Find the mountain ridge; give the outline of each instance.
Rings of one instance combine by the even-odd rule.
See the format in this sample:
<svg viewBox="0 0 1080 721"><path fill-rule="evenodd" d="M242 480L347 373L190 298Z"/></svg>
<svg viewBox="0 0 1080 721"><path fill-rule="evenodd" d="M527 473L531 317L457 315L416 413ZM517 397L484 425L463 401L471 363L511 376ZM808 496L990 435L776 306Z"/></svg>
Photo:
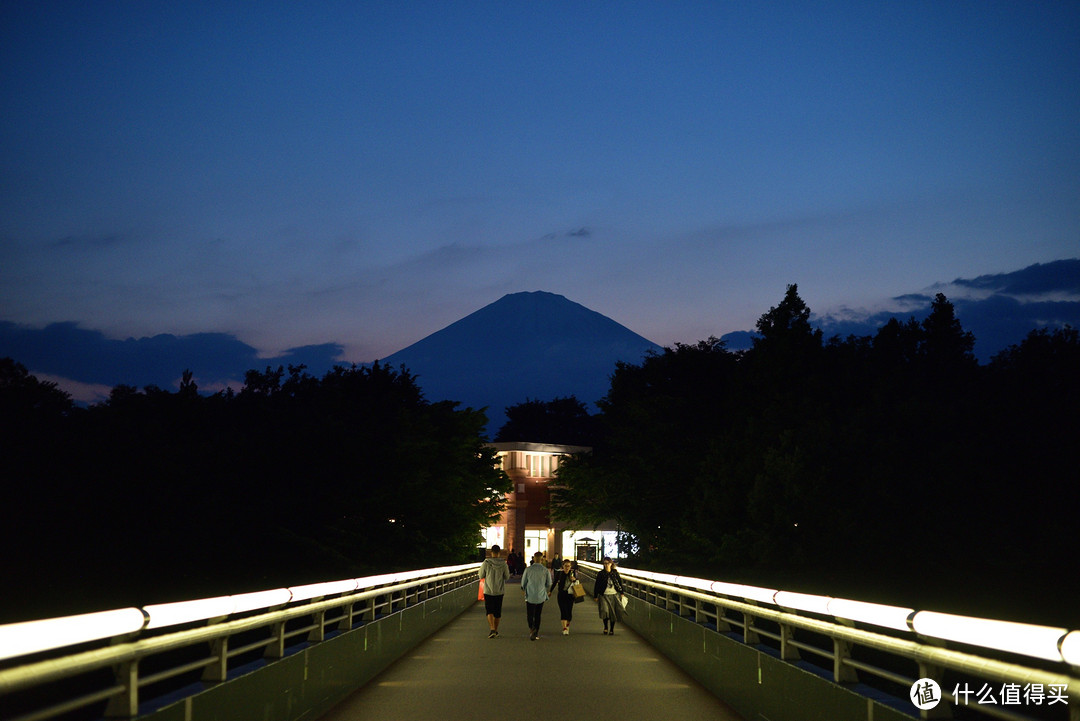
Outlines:
<svg viewBox="0 0 1080 721"><path fill-rule="evenodd" d="M528 291L509 294L379 361L393 367L403 365L416 379L429 401L455 400L470 408L487 408L489 436L505 422L504 408L529 399L544 400L572 395L589 405L605 395L617 361L639 362L649 350L660 351L662 347L613 320L563 296L545 291Z"/></svg>

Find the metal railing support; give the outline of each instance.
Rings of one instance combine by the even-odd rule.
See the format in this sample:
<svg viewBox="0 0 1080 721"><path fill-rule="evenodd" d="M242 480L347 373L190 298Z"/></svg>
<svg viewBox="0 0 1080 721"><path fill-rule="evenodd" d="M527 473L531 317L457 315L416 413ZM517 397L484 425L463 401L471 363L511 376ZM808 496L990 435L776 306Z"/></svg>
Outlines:
<svg viewBox="0 0 1080 721"><path fill-rule="evenodd" d="M800 660L801 656L798 649L792 642L794 639L794 630L790 625L782 624L780 628L781 658L785 660L792 661Z"/></svg>
<svg viewBox="0 0 1080 721"><path fill-rule="evenodd" d="M202 675L202 681L210 683L219 683L227 680L229 637L221 637L210 642L211 651L211 655L215 658L215 662L207 666Z"/></svg>
<svg viewBox="0 0 1080 721"><path fill-rule="evenodd" d="M853 645L850 641L833 638L833 678L836 683L848 683L853 684L859 681L856 669L844 662L851 658Z"/></svg>
<svg viewBox="0 0 1080 721"><path fill-rule="evenodd" d="M126 661L114 667L114 672L117 683L122 688L121 692L111 697L106 705L105 716L109 718L131 718L137 715L138 711L139 688L138 677L139 659Z"/></svg>
<svg viewBox="0 0 1080 721"><path fill-rule="evenodd" d="M264 653L264 658L269 659L279 659L284 657L286 640L285 625L284 620L271 624L271 642L268 644Z"/></svg>
<svg viewBox="0 0 1080 721"><path fill-rule="evenodd" d="M754 617L744 612L743 617L744 624L743 627L744 632L743 637L744 643L748 645L756 645L762 642L759 635L754 627Z"/></svg>
<svg viewBox="0 0 1080 721"><path fill-rule="evenodd" d="M307 638L309 642L319 642L325 640L325 620L326 610L320 610L313 613L314 628L310 632Z"/></svg>
<svg viewBox="0 0 1080 721"><path fill-rule="evenodd" d="M918 711L920 719L953 719L952 706L943 699L934 709L926 709ZM945 670L942 666L930 663L921 660L918 664L918 677L921 679L926 678L937 679L941 679Z"/></svg>
<svg viewBox="0 0 1080 721"><path fill-rule="evenodd" d="M354 604L349 604L343 608L343 614L338 625L338 631L345 632L351 630L354 624L354 619L355 615L354 610Z"/></svg>

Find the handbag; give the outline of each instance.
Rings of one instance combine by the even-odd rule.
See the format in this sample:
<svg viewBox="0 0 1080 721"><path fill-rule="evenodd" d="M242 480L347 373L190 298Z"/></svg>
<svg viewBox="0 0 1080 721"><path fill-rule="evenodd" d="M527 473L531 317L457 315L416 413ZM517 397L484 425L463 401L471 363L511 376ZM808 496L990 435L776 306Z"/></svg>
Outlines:
<svg viewBox="0 0 1080 721"><path fill-rule="evenodd" d="M480 579L479 584L478 600L484 600L484 579Z"/></svg>
<svg viewBox="0 0 1080 721"><path fill-rule="evenodd" d="M585 597L586 593L580 581L574 581L571 587L572 593L576 599L582 599Z"/></svg>
<svg viewBox="0 0 1080 721"><path fill-rule="evenodd" d="M620 595L618 600L624 610L627 606L628 602L628 598L624 595Z"/></svg>

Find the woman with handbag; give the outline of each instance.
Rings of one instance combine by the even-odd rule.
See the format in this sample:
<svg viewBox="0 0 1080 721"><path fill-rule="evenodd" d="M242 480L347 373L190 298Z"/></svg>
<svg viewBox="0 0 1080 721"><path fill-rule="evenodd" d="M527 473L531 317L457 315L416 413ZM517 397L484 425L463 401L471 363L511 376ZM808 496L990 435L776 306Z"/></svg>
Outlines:
<svg viewBox="0 0 1080 721"><path fill-rule="evenodd" d="M610 557L604 557L603 562L603 569L597 575L595 580L594 593L598 605L599 615L604 624L604 635L614 635L616 622L622 620L624 616L624 609L622 601L624 590L622 583L614 562Z"/></svg>
<svg viewBox="0 0 1080 721"><path fill-rule="evenodd" d="M575 583L579 589L580 585L572 568L571 559L564 559L561 564L561 569L556 571L553 581L554 587L558 590L557 599L560 611L563 629L561 634L569 636L569 626L572 620L573 607L577 599L575 592ZM582 588L581 593L585 593Z"/></svg>

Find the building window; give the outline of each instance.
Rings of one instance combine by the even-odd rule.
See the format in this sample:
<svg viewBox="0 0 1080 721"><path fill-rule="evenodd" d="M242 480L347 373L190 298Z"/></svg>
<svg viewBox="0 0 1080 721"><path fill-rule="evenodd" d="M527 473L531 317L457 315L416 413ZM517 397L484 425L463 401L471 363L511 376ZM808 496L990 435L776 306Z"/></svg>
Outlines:
<svg viewBox="0 0 1080 721"><path fill-rule="evenodd" d="M546 530L525 530L525 556L527 562L531 562L531 557L534 552L546 552L548 549L548 534Z"/></svg>
<svg viewBox="0 0 1080 721"><path fill-rule="evenodd" d="M481 532L483 539L479 545L482 547L488 548L493 545L498 545L502 548L505 548L505 526L498 525L482 529Z"/></svg>
<svg viewBox="0 0 1080 721"><path fill-rule="evenodd" d="M554 471L557 467L557 461L555 456L548 454L525 454L526 466L529 477L552 477Z"/></svg>

